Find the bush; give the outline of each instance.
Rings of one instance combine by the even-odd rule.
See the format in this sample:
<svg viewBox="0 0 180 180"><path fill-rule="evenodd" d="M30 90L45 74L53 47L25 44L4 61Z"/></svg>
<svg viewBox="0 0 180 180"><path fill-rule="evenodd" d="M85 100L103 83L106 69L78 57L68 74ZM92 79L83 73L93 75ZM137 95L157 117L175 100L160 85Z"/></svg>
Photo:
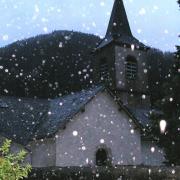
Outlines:
<svg viewBox="0 0 180 180"><path fill-rule="evenodd" d="M28 176L28 174L31 170L31 166L29 164L25 165L23 165L23 161L26 155L26 152L23 150L16 154L14 154L10 152L11 140L7 140L7 138L4 143L0 149L0 179L3 180L16 180L23 179L23 178Z"/></svg>

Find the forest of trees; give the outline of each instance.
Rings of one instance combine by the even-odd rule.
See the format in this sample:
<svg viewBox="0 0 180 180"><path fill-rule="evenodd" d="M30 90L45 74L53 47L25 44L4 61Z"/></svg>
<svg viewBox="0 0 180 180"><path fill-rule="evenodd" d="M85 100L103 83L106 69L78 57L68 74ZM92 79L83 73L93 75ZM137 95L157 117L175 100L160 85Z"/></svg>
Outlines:
<svg viewBox="0 0 180 180"><path fill-rule="evenodd" d="M91 86L93 79L92 75L93 73L93 66L92 68L93 59L92 52L99 42L100 38L96 36L72 31L56 31L47 35L42 35L22 41L18 41L5 47L0 49L0 79L1 83L0 90L1 95L25 96L32 97L36 96L41 98L54 97ZM155 49L151 49L148 53L148 58L150 59L149 70L150 74L149 79L150 91L152 95L152 101L154 102L160 94L159 89L163 83L165 77L167 77L172 68L174 62L172 53L163 53L162 51Z"/></svg>
<svg viewBox="0 0 180 180"><path fill-rule="evenodd" d="M166 163L169 165L180 165L180 92L179 94L180 88L180 46L176 46L178 51L174 54L175 58L175 62L171 71L167 77L165 79L162 84L162 88L160 90L161 96L156 101L156 107L162 111L162 115L158 116L157 115L153 115L152 120L153 125L151 128L151 133L156 140L159 146L164 149L166 159ZM164 133L160 133L160 121L163 121L162 120L166 122L167 126ZM178 1L179 5L180 7L180 1Z"/></svg>
<svg viewBox="0 0 180 180"><path fill-rule="evenodd" d="M174 54L170 52L162 52L161 50L152 48L152 49L149 50L147 54L149 65L149 74L148 78L149 84L149 90L151 97L151 101L153 105L155 104L157 100L161 99L163 97L161 92L163 89L163 85L171 75L173 70L173 66L174 66L176 62L175 59Z"/></svg>
<svg viewBox="0 0 180 180"><path fill-rule="evenodd" d="M18 41L5 47L0 49L0 80L1 84L0 89L0 94L3 95L24 96L33 97L35 96L43 98L46 97L53 97L73 91L75 91L85 87L91 84L92 80L92 60L90 55L92 51L97 45L100 40L100 38L96 36L82 33L78 32L68 31L56 31L50 34L37 36L36 37L21 41Z"/></svg>

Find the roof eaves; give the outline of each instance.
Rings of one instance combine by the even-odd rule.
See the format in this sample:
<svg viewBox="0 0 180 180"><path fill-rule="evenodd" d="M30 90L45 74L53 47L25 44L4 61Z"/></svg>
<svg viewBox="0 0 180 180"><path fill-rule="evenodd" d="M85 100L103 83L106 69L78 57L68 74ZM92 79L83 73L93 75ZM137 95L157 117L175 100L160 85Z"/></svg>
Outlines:
<svg viewBox="0 0 180 180"><path fill-rule="evenodd" d="M104 38L95 49L95 53L96 52L110 45L114 42L114 39L108 40L107 41L108 42L106 42L102 45L100 45L104 42L102 41L106 41L106 40L106 38Z"/></svg>
<svg viewBox="0 0 180 180"><path fill-rule="evenodd" d="M106 88L102 85L101 84L99 90L97 90L97 91L92 97L88 99L88 101L81 105L77 111L76 111L70 115L63 121L65 123L60 123L59 125L56 129L56 130L51 133L50 133L47 135L46 136L42 135L42 136L40 135L35 138L37 140L45 138L52 138L59 130L60 129L68 124L74 116L78 114L82 109L83 108L95 97L98 93L104 91L105 89ZM33 140L32 138L31 140Z"/></svg>

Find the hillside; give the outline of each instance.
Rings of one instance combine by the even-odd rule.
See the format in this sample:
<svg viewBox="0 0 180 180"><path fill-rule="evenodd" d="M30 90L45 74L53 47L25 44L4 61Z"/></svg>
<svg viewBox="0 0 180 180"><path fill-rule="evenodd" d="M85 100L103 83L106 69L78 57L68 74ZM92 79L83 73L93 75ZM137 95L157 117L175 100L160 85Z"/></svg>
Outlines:
<svg viewBox="0 0 180 180"><path fill-rule="evenodd" d="M61 95L69 92L78 90L91 84L92 76L92 71L91 67L92 61L90 54L100 40L100 38L96 36L82 33L78 32L68 31L56 31L52 33L45 35L40 35L35 37L20 41L18 41L5 47L0 49L0 80L1 84L0 89L0 95L28 96L31 97L36 96L44 98L45 97L53 97Z"/></svg>
<svg viewBox="0 0 180 180"><path fill-rule="evenodd" d="M76 91L91 85L92 81L92 76L93 66L92 68L93 56L90 54L100 40L100 38L96 36L78 32L68 31L56 31L50 34L42 35L20 41L18 41L3 48L0 48L0 94L4 95L23 96L32 97L36 96L41 98L54 97L74 91ZM153 101L155 101L161 97L160 90L162 86L172 72L172 68L174 63L173 53L163 53L162 51L155 49L151 49L147 54L150 63L149 66L149 90Z"/></svg>

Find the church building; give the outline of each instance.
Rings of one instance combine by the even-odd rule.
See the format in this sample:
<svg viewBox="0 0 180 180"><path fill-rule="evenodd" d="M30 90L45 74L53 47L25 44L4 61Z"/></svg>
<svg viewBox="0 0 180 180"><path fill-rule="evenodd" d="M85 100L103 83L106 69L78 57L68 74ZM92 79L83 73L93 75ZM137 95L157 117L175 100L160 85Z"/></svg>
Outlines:
<svg viewBox="0 0 180 180"><path fill-rule="evenodd" d="M151 107L148 84L148 64L146 55L149 48L136 39L132 34L122 0L115 0L106 35L96 48L93 54L94 74L94 85L90 88L64 96L60 98L50 99L37 99L2 96L0 99L0 142L5 138L12 139L13 143L12 149L16 152L20 149L25 149L28 153L27 161L34 167L59 167L76 166L141 165L162 165L165 159L163 151L157 146L152 138L146 136L146 132L150 125L150 115L155 111Z"/></svg>

